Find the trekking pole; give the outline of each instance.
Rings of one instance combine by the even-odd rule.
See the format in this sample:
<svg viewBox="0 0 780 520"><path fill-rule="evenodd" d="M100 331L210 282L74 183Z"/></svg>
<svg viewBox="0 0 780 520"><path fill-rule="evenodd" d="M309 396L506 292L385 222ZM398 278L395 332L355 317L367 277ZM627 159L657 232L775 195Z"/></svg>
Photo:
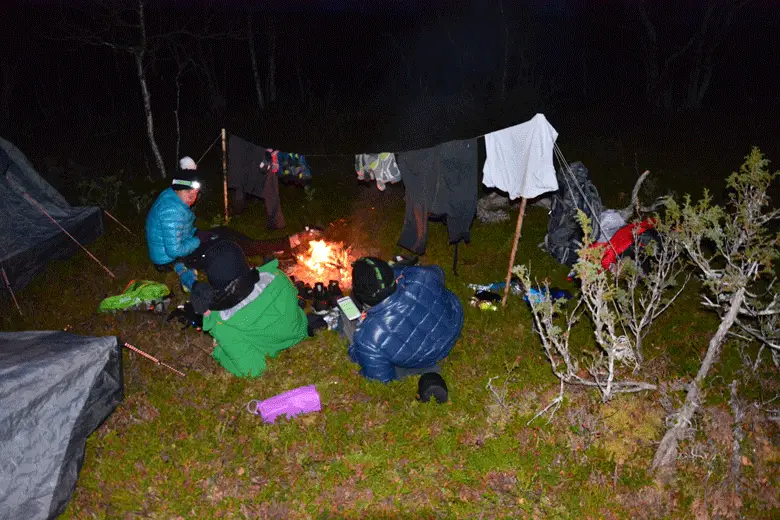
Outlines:
<svg viewBox="0 0 780 520"><path fill-rule="evenodd" d="M229 222L228 201L228 186L227 163L226 138L226 131L223 127L221 131L222 147L222 157L223 179L224 204L225 208L225 223Z"/></svg>
<svg viewBox="0 0 780 520"><path fill-rule="evenodd" d="M502 306L505 308L509 292L513 266L515 259L519 240L521 232L526 204L526 199L524 196L521 201L517 223L514 238L512 250L511 252L504 293L502 300Z"/></svg>
<svg viewBox="0 0 780 520"><path fill-rule="evenodd" d="M152 356L128 343L124 342L123 346L134 352L135 352L149 359L158 365L161 365L165 367L183 377L185 377L185 373L181 372Z"/></svg>

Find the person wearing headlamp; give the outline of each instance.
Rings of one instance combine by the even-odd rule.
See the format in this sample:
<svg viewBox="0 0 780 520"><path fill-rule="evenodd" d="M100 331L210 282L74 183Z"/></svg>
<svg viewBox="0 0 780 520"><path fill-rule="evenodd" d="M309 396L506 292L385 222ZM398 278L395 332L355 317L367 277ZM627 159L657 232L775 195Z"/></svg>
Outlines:
<svg viewBox="0 0 780 520"><path fill-rule="evenodd" d="M197 230L194 225L195 215L191 209L198 199L201 187L197 174L197 166L191 158L183 157L170 187L166 189L158 196L147 215L146 224L146 237L151 261L161 271L169 270L179 259L192 254L201 244L201 240L196 236ZM177 272L185 270L177 267Z"/></svg>
<svg viewBox="0 0 780 520"><path fill-rule="evenodd" d="M235 241L246 255L264 257L279 251L288 251L298 246L306 238L314 238L322 234L319 230L309 229L301 233L275 239L258 240L249 238L228 227L221 227L206 231L196 229L194 225L195 215L191 208L197 202L202 186L198 176L197 165L190 157L183 157L180 163L171 185L160 194L149 211L146 222L146 234L150 259L159 271L175 270L179 276L183 287L188 290L193 286L197 276L192 268L201 268L206 251L218 239Z"/></svg>

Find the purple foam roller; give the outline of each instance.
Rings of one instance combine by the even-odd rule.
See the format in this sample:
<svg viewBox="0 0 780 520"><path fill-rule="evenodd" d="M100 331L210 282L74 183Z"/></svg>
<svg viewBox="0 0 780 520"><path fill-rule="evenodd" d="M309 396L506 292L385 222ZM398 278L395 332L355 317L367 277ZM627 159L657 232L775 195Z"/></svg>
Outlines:
<svg viewBox="0 0 780 520"><path fill-rule="evenodd" d="M307 385L283 393L262 401L253 401L250 405L250 411L261 416L262 420L267 423L274 423L277 418L281 415L285 415L289 418L305 413L320 411L321 407L320 397L316 389L315 385ZM254 411L251 406L252 403L257 403Z"/></svg>

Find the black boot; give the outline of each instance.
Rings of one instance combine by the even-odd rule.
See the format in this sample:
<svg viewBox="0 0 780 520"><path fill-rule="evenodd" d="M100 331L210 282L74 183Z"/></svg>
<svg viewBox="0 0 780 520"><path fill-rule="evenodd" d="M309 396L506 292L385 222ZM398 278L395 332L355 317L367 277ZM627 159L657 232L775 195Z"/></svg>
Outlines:
<svg viewBox="0 0 780 520"><path fill-rule="evenodd" d="M429 372L422 375L418 383L418 400L427 403L433 398L440 404L447 402L448 398L448 391L446 383L440 374Z"/></svg>

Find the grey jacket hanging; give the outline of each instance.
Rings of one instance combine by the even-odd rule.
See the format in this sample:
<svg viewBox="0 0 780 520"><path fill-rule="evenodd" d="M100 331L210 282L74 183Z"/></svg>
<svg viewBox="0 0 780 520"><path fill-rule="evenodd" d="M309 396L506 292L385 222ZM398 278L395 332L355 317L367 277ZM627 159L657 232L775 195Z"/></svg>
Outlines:
<svg viewBox="0 0 780 520"><path fill-rule="evenodd" d="M430 216L445 217L451 244L456 244L462 240L468 243L470 239L470 228L476 211L478 179L477 139L448 141L433 148L405 152L397 154L397 161L406 188L405 197L406 205L404 226L398 244L420 256L425 253L427 241L428 221Z"/></svg>

